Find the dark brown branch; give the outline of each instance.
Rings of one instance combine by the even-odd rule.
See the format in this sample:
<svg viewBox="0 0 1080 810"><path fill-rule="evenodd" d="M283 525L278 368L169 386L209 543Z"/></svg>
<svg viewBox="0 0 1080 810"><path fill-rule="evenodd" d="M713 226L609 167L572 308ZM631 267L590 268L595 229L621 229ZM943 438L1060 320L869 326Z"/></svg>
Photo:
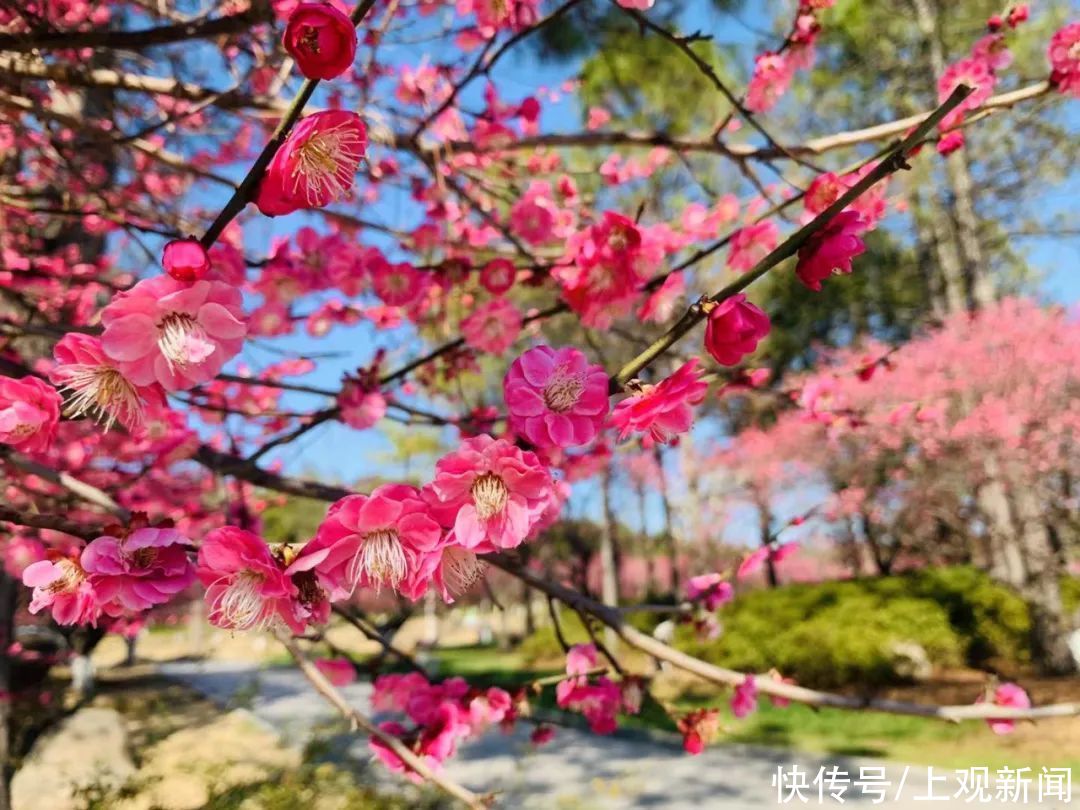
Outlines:
<svg viewBox="0 0 1080 810"><path fill-rule="evenodd" d="M272 20L272 14L268 2L253 3L247 10L213 19L204 19L140 30L126 31L95 29L84 31L49 31L11 34L0 34L0 50L16 52L31 52L37 50L63 50L79 48L100 48L126 50L140 50L144 48L197 39L205 39L244 32L254 26Z"/></svg>

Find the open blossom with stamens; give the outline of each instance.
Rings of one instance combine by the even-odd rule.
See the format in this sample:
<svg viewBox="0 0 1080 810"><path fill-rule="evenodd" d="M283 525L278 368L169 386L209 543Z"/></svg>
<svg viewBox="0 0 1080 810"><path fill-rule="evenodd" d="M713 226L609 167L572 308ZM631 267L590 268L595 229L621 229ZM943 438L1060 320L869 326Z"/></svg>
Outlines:
<svg viewBox="0 0 1080 810"><path fill-rule="evenodd" d="M55 389L39 378L32 376L26 376L20 379L0 376L0 444L5 444L30 452L45 451L50 447L57 433L62 401Z"/></svg>
<svg viewBox="0 0 1080 810"><path fill-rule="evenodd" d="M34 589L29 607L30 613L35 614L46 608L50 608L54 620L59 625L88 624L95 625L101 611L92 585L87 574L77 559L54 554L48 559L33 563L23 571L22 580L23 584Z"/></svg>
<svg viewBox="0 0 1080 810"><path fill-rule="evenodd" d="M474 552L457 543L452 531L448 536L446 545L442 548L437 567L433 571L432 577L444 600L448 604L474 588L485 576L487 567L481 558Z"/></svg>
<svg viewBox="0 0 1080 810"><path fill-rule="evenodd" d="M441 458L436 464L434 480L424 489L424 496L431 505L432 513L445 527L452 527L455 539L463 548L481 553L517 547L526 539L547 508L554 491L550 473L534 453L522 450L507 440L481 435L463 440L459 449Z"/></svg>
<svg viewBox="0 0 1080 810"><path fill-rule="evenodd" d="M619 440L624 439L633 432L644 433L643 443L646 447L671 442L676 437L690 429L693 419L693 408L704 400L709 385L700 379L699 359L694 358L683 365L669 377L654 385L642 385L639 392L619 402L612 414L612 423L620 429Z"/></svg>
<svg viewBox="0 0 1080 810"><path fill-rule="evenodd" d="M815 291L820 291L824 280L835 274L850 274L852 270L852 260L866 251L861 235L867 228L867 223L857 212L845 210L833 218L821 229L812 235L799 250L796 274L807 287Z"/></svg>
<svg viewBox="0 0 1080 810"><path fill-rule="evenodd" d="M515 342L522 328L522 317L516 306L505 298L497 298L481 306L461 322L461 331L467 345L475 349L498 355L505 353Z"/></svg>
<svg viewBox="0 0 1080 810"><path fill-rule="evenodd" d="M49 379L66 394L65 413L71 417L89 416L103 424L106 430L117 421L129 431L136 432L143 426L147 412L165 406L164 393L160 385L155 382L144 386L138 386L129 381L105 353L100 340L94 336L73 332L64 336L54 347L54 357L59 364L49 371Z"/></svg>
<svg viewBox="0 0 1080 810"><path fill-rule="evenodd" d="M217 375L227 361L240 352L246 333L239 289L223 282L202 280L188 285L164 275L141 281L129 290L118 294L102 312L104 328L101 343L104 352L126 379L136 386L150 386L156 382L169 391L183 390L208 381Z"/></svg>
<svg viewBox="0 0 1080 810"><path fill-rule="evenodd" d="M374 489L370 495L348 495L331 506L314 539L305 546L297 562L312 570L333 599L347 598L357 586L377 589L389 587L415 599L422 595L438 562L437 551L443 542L442 529L429 512L429 507L417 489L408 485L388 484Z"/></svg>
<svg viewBox="0 0 1080 810"><path fill-rule="evenodd" d="M289 18L283 39L285 49L295 60L301 72L306 78L325 80L332 79L342 74L352 65L357 45L356 29L348 16L327 2L305 2L298 5Z"/></svg>
<svg viewBox="0 0 1080 810"><path fill-rule="evenodd" d="M737 294L726 299L709 311L705 335L705 347L716 361L724 365L736 365L748 354L756 350L758 342L769 333L771 325L768 315L755 305L747 301L745 294Z"/></svg>
<svg viewBox="0 0 1080 810"><path fill-rule="evenodd" d="M226 629L245 630L264 630L284 623L295 632L303 632L305 625L299 618L297 606L299 594L298 589L287 574L281 560L275 558L270 547L263 539L251 532L232 527L225 527L208 532L199 550L197 576L206 589L205 598L209 611L210 624Z"/></svg>
<svg viewBox="0 0 1080 810"><path fill-rule="evenodd" d="M1069 24L1056 32L1051 39L1048 51L1048 57L1051 64L1050 82L1060 92L1080 99L1080 20Z"/></svg>
<svg viewBox="0 0 1080 810"><path fill-rule="evenodd" d="M358 114L342 110L326 110L309 115L300 121L274 156L258 189L255 202L260 211L267 216L284 215L300 209L320 208L344 196L351 188L359 163L365 157L367 144L366 129Z"/></svg>
<svg viewBox="0 0 1080 810"><path fill-rule="evenodd" d="M511 428L540 448L568 447L586 444L593 440L602 426L608 412L608 377L601 366L589 364L583 352L571 347L556 349L546 346L539 346L524 353L513 362L504 379L504 395L508 408Z"/></svg>
<svg viewBox="0 0 1080 810"><path fill-rule="evenodd" d="M82 552L81 565L90 578L103 612L110 616L121 616L131 611L139 612L169 601L195 581L195 569L188 557L189 539L172 528L143 527L121 537L103 536L91 541Z"/></svg>

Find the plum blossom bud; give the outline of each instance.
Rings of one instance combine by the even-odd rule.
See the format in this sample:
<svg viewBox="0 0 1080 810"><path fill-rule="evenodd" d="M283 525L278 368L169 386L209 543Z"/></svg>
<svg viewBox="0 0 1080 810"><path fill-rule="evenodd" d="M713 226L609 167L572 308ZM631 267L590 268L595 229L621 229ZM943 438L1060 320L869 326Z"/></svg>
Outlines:
<svg viewBox="0 0 1080 810"><path fill-rule="evenodd" d="M736 365L748 354L755 350L759 341L767 335L771 326L768 315L759 308L747 300L745 295L738 294L723 301L709 312L705 336L705 347L717 362L726 365Z"/></svg>
<svg viewBox="0 0 1080 810"><path fill-rule="evenodd" d="M164 246L162 261L165 270L174 280L185 283L191 283L204 279L211 269L211 262L208 253L198 241L193 239L172 240Z"/></svg>
<svg viewBox="0 0 1080 810"><path fill-rule="evenodd" d="M336 78L346 71L352 64L356 52L357 38L355 27L348 16L327 2L303 2L298 5L290 16L283 39L285 49L295 60L302 74L309 79L323 80Z"/></svg>

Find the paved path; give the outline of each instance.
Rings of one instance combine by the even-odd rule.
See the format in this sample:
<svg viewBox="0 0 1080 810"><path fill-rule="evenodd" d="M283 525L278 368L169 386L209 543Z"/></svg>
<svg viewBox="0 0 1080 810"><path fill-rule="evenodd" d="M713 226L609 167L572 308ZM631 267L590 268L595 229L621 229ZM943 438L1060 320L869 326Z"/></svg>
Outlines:
<svg viewBox="0 0 1080 810"><path fill-rule="evenodd" d="M822 759L787 751L730 745L715 746L696 758L685 755L678 746L661 741L615 737L601 738L572 729L559 728L553 741L536 752L529 749L525 724L520 727L508 736L495 731L464 745L446 767L449 776L479 792L499 791L497 807L535 810L620 810L632 808L755 810L766 807L873 807L874 795L850 784L840 804L825 791L823 800L812 782L821 767L837 767L855 781L866 768L880 769L890 786L882 806L894 810L924 810L930 807L1047 808L1080 807L1080 795L1068 806L1060 801L1040 801L1034 780L1027 801L1000 801L992 790L990 803L963 800L927 801L927 768L832 756ZM245 664L211 662L163 664L162 674L186 682L220 704L241 702L291 744L301 746L337 717L296 669L257 669ZM802 793L808 801L779 802L773 780L779 766L788 774L798 767L809 785ZM355 683L342 690L349 701L369 712L370 683ZM934 781L934 797L955 794L960 785L955 772L936 769L935 776L949 775L947 781ZM364 761L369 758L366 743L360 739L349 746L348 754Z"/></svg>

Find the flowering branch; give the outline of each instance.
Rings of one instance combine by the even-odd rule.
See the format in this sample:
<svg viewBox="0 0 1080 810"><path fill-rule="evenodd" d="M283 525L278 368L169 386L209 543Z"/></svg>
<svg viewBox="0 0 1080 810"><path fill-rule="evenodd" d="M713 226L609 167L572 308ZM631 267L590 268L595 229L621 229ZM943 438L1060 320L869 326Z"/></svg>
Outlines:
<svg viewBox="0 0 1080 810"><path fill-rule="evenodd" d="M269 164L301 116L307 103L313 94L319 83L319 79L306 79L299 92L285 112L284 116L267 143L232 196L200 240L204 248L209 249L217 240L228 225L247 204L254 194ZM375 4L375 0L361 0L354 10L350 18L354 26L359 25L366 15Z"/></svg>
<svg viewBox="0 0 1080 810"><path fill-rule="evenodd" d="M122 31L99 29L84 31L50 31L0 34L0 50L15 52L30 52L40 50L66 50L80 48L101 48L123 50L135 50L196 39L205 39L244 32L253 26L273 20L269 2L255 2L243 10L212 19L201 19L140 30Z"/></svg>
<svg viewBox="0 0 1080 810"><path fill-rule="evenodd" d="M794 255L808 240L848 206L881 180L902 169L909 168L907 158L912 150L934 127L972 92L971 88L961 85L896 147L870 171L813 220L795 232L745 274L713 295L692 306L671 329L623 367L612 377L611 388L613 392L619 391L642 370L660 356L706 317L702 304L721 302L737 294L784 260Z"/></svg>
<svg viewBox="0 0 1080 810"><path fill-rule="evenodd" d="M855 697L815 690L778 680L763 677L756 679L757 691L812 706L868 711L933 718L953 722L978 719L1025 719L1030 720L1080 715L1080 702L1063 703L1024 709L987 704L939 706L867 697ZM579 592L543 578L520 566L504 553L486 557L491 563L552 598L558 599L577 611L590 614L617 633L627 644L657 659L665 661L704 680L724 686L738 686L746 681L748 674L710 664L671 647L627 624L620 610L600 603Z"/></svg>
<svg viewBox="0 0 1080 810"><path fill-rule="evenodd" d="M452 797L474 810L486 810L491 804L490 798L481 797L431 769L425 761L392 735L385 733L366 716L353 707L340 692L306 656L288 633L279 630L275 635L293 658L300 670L312 685L352 726L353 730L360 730L379 741L388 748L411 769Z"/></svg>

